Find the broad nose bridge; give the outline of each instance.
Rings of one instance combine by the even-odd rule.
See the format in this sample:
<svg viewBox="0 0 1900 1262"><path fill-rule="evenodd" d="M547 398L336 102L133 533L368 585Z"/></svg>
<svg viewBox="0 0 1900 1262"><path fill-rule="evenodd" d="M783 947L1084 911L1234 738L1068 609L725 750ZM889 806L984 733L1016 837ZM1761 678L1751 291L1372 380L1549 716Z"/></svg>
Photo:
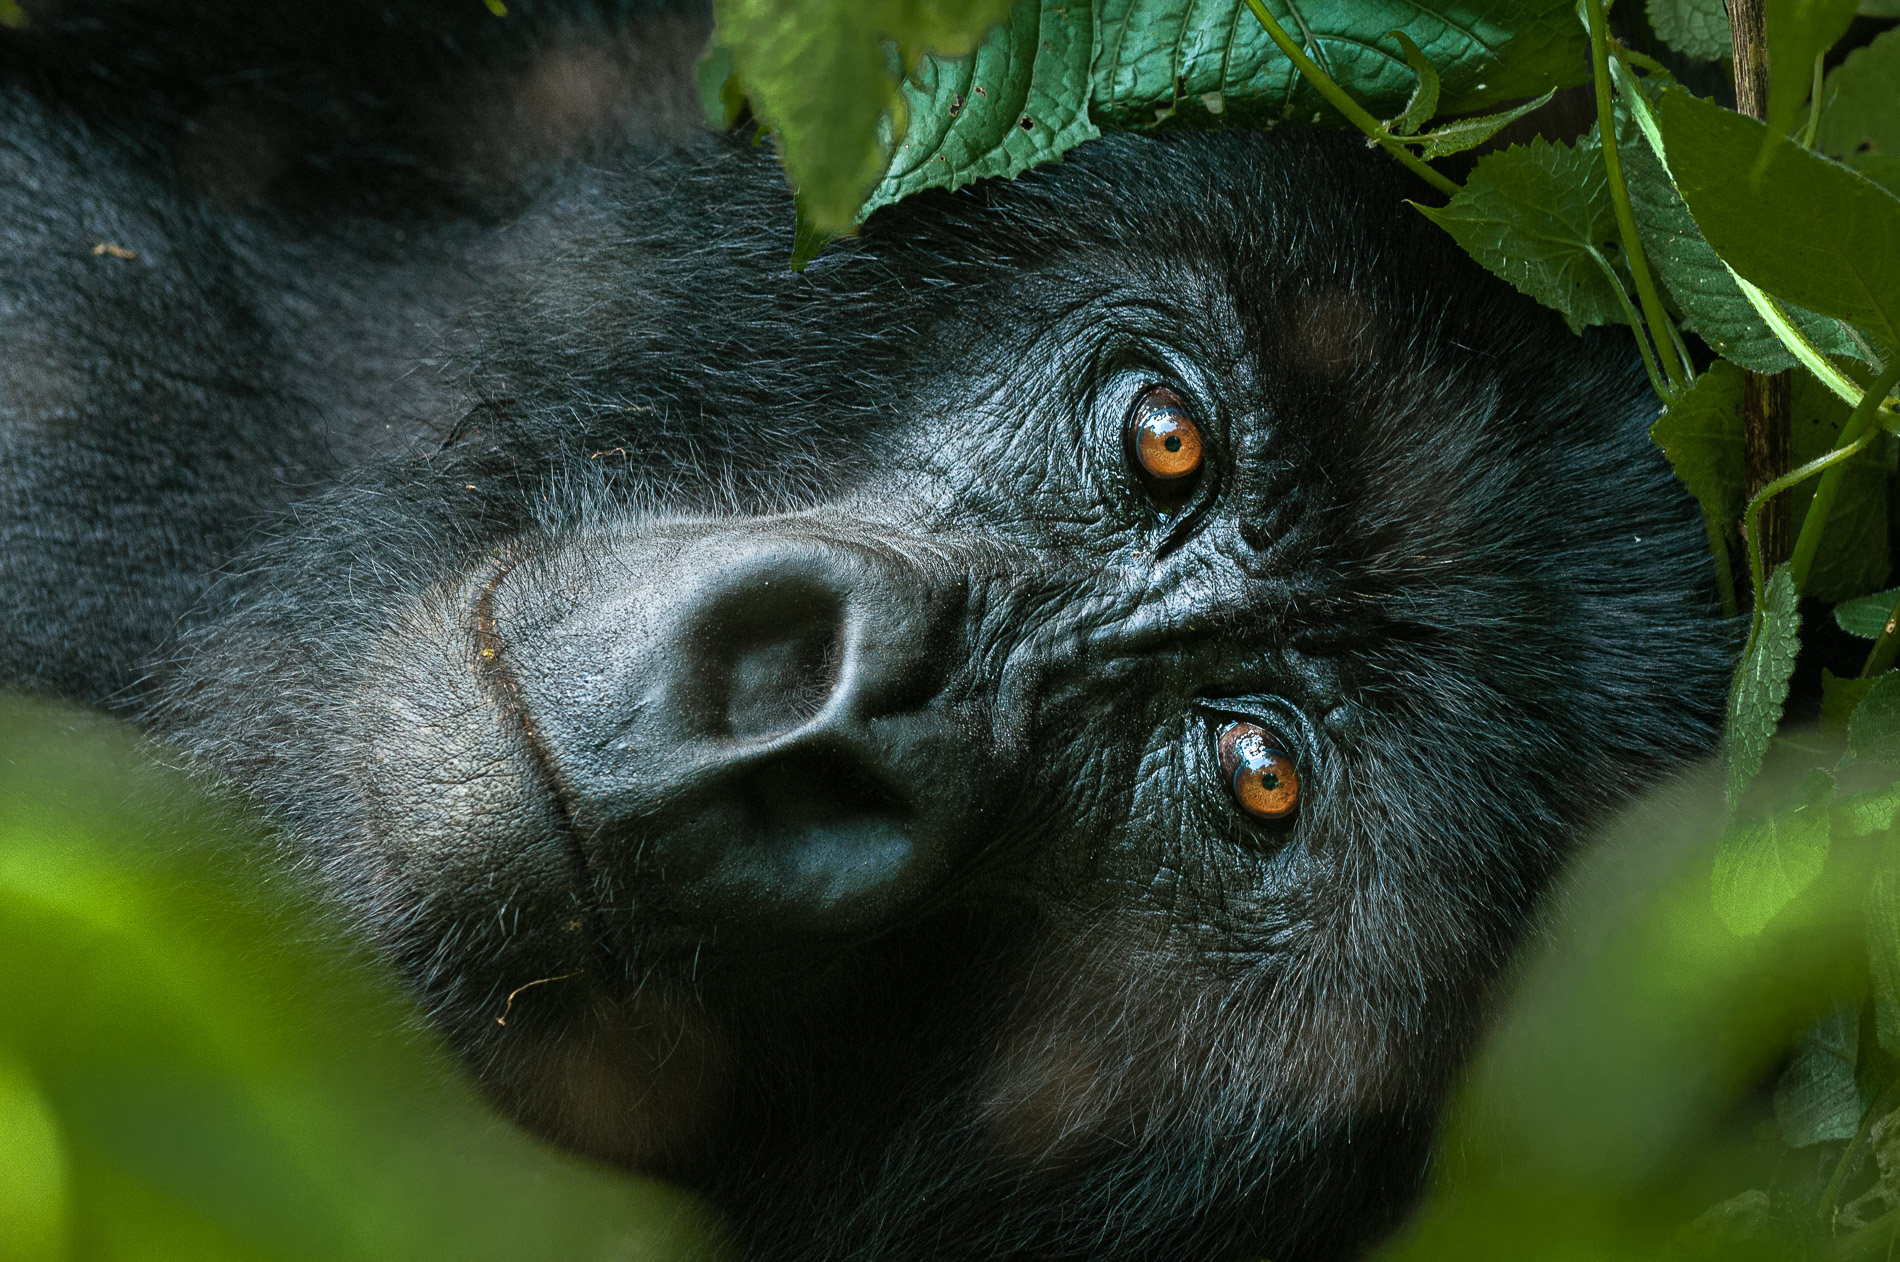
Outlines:
<svg viewBox="0 0 1900 1262"><path fill-rule="evenodd" d="M710 541L683 590L670 640L673 714L692 729L678 734L738 742L771 741L814 724L837 728L924 706L944 680L955 612L947 592L897 553L821 537L767 535Z"/></svg>

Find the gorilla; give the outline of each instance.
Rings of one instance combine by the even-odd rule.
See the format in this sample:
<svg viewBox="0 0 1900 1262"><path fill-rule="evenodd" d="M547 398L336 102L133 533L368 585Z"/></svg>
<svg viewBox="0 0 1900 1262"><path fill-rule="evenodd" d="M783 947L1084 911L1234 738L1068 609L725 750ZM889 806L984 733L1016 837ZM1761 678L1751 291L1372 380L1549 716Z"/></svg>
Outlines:
<svg viewBox="0 0 1900 1262"><path fill-rule="evenodd" d="M520 1L501 19L473 0L290 3L32 0L0 45L0 684L120 712L257 805L285 853L364 929L507 1116L565 1147L698 1189L759 1259L1317 1259L1354 1255L1391 1228L1420 1184L1440 1104L1529 911L1592 819L1712 742L1732 652L1695 511L1645 436L1656 406L1620 329L1580 337L1476 267L1402 199L1419 191L1355 137L1295 128L1106 137L1020 178L908 198L794 273L791 200L768 143L702 131L686 84L704 16L589 0Z"/></svg>

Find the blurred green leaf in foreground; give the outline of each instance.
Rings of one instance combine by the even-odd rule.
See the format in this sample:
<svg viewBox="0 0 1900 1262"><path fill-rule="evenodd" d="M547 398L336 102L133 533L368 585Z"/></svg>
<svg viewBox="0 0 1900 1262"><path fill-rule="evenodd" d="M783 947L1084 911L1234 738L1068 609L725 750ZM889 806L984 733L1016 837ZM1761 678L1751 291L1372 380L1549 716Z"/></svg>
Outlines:
<svg viewBox="0 0 1900 1262"><path fill-rule="evenodd" d="M258 853L237 817L197 798L122 730L99 719L0 698L0 1205L0 1257L15 1262L69 1259L442 1259L709 1260L722 1255L704 1213L682 1194L565 1156L500 1121L441 1048L417 1030L417 1017L389 978L364 963Z"/></svg>
<svg viewBox="0 0 1900 1262"><path fill-rule="evenodd" d="M1550 931L1520 968L1499 1022L1476 1058L1448 1119L1433 1187L1416 1219L1383 1253L1384 1262L1478 1262L1485 1259L1775 1258L1832 1262L1900 1256L1900 1077L1877 1014L1893 981L1883 979L1883 961L1900 957L1900 923L1875 896L1892 884L1899 835L1850 836L1857 825L1838 811L1827 865L1781 906L1761 932L1736 933L1710 897L1708 873L1728 817L1721 774L1714 770L1653 795L1623 816L1559 894ZM1805 735L1778 744L1755 792L1815 805L1809 780L1819 741Z"/></svg>

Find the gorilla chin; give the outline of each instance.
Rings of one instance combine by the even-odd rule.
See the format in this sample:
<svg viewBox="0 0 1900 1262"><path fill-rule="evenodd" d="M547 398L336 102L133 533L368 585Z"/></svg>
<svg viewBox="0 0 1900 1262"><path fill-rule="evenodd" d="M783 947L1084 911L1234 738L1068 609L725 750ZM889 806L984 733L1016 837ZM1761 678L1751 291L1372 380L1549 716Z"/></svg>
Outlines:
<svg viewBox="0 0 1900 1262"><path fill-rule="evenodd" d="M1580 337L1484 273L1406 205L1404 173L1354 139L1293 128L1098 140L1018 179L908 198L792 274L790 199L775 161L744 135L630 136L545 170L481 212L369 145L315 192L225 205L154 155L168 143L83 125L111 96L46 97L15 83L0 106L39 183L7 182L0 335L31 311L71 329L134 328L158 370L39 364L0 369L0 399L27 418L2 437L6 683L121 708L259 804L282 840L392 958L505 1112L564 1145L694 1186L725 1208L758 1259L1319 1259L1353 1255L1394 1224L1419 1186L1439 1104L1527 914L1590 820L1711 742L1730 660L1697 516L1645 435L1655 404L1618 331ZM145 255L190 254L193 270L58 271L73 205L144 208ZM164 475L127 480L93 461L154 416ZM451 88L433 51L387 107ZM168 9L153 29L213 39Z"/></svg>

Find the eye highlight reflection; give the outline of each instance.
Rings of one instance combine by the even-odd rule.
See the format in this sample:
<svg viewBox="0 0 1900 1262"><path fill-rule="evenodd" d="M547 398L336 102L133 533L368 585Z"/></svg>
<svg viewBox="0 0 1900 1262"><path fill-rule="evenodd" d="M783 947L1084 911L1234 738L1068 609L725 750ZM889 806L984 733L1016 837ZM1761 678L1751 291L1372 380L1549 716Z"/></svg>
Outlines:
<svg viewBox="0 0 1900 1262"><path fill-rule="evenodd" d="M1204 458L1203 438L1180 395L1166 386L1155 386L1145 392L1136 405L1129 422L1129 442L1132 459L1142 474L1153 482L1174 488L1189 482L1200 472Z"/></svg>
<svg viewBox="0 0 1900 1262"><path fill-rule="evenodd" d="M1300 797L1300 783L1295 760L1283 741L1261 725L1245 720L1234 720L1219 728L1216 744L1222 777L1236 804L1248 815L1268 822L1288 819L1297 809Z"/></svg>

